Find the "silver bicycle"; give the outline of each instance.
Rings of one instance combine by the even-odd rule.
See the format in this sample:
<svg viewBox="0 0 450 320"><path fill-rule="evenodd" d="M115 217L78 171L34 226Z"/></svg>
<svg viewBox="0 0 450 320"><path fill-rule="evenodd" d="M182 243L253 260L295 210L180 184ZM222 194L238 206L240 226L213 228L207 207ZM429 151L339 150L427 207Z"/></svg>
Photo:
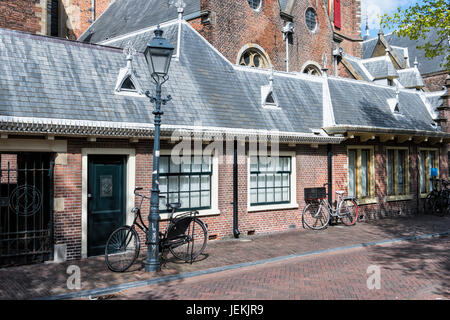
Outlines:
<svg viewBox="0 0 450 320"><path fill-rule="evenodd" d="M353 197L343 197L344 191L336 191L338 198L337 202L338 206L334 208L328 203L327 197L326 188L305 188L305 200L307 204L303 211L302 218L304 225L311 229L320 230L326 227L330 222L332 218L342 221L345 225L350 226L355 224L358 218L358 206L357 199Z"/></svg>

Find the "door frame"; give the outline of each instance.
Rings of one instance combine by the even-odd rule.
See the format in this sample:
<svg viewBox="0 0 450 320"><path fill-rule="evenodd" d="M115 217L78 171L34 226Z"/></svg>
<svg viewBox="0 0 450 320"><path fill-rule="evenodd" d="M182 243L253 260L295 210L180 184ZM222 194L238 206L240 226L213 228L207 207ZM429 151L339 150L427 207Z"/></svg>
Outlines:
<svg viewBox="0 0 450 320"><path fill-rule="evenodd" d="M81 148L82 164L82 237L81 258L87 258L88 248L88 159L89 155L127 155L126 160L126 224L129 225L133 222L133 214L131 211L135 204L135 197L134 193L136 168L136 152L134 148Z"/></svg>

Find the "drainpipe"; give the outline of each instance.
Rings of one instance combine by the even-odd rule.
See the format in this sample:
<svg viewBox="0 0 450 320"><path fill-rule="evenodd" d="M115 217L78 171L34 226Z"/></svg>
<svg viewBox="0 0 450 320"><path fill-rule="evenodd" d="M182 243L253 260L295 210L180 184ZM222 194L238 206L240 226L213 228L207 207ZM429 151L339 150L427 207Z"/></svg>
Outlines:
<svg viewBox="0 0 450 320"><path fill-rule="evenodd" d="M91 19L89 19L89 21L91 24L95 22L95 16L96 2L95 0L91 0L91 8L90 6L89 11L91 11Z"/></svg>
<svg viewBox="0 0 450 320"><path fill-rule="evenodd" d="M237 152L238 147L237 145L238 141L236 139L234 142L233 167L233 233L235 238L239 238L240 233L238 227L238 150Z"/></svg>
<svg viewBox="0 0 450 320"><path fill-rule="evenodd" d="M294 30L294 26L292 22L287 22L283 28L282 27L282 31L284 38L284 39L286 42L286 72L289 72L289 35L293 34Z"/></svg>
<svg viewBox="0 0 450 320"><path fill-rule="evenodd" d="M332 150L332 146L333 145L329 144L327 146L327 157L328 177L328 200L331 207L332 205L332 162L333 154Z"/></svg>

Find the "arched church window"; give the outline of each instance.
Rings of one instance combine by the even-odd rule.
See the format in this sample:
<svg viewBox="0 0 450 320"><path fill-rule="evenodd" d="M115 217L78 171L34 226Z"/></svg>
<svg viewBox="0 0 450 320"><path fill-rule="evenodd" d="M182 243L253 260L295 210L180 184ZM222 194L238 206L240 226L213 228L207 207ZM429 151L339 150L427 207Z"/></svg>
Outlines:
<svg viewBox="0 0 450 320"><path fill-rule="evenodd" d="M249 48L242 53L239 60L239 64L245 66L258 68L262 68L266 69L270 67L270 64L268 59L264 53L256 48Z"/></svg>
<svg viewBox="0 0 450 320"><path fill-rule="evenodd" d="M247 0L249 5L253 10L258 11L261 9L262 4L262 0Z"/></svg>
<svg viewBox="0 0 450 320"><path fill-rule="evenodd" d="M305 73L311 75L317 76L321 76L322 74L320 70L317 66L313 65L309 65L304 68L303 73Z"/></svg>

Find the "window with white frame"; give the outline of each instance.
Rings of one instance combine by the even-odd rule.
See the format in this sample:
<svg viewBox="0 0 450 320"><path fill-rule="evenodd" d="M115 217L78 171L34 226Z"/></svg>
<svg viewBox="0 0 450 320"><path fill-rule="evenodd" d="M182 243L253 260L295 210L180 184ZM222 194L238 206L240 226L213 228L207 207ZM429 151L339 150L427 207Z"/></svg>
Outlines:
<svg viewBox="0 0 450 320"><path fill-rule="evenodd" d="M253 206L272 205L277 204L289 204L292 200L291 196L292 186L291 180L292 176L292 157L290 156L271 157L261 156L250 156L250 205Z"/></svg>
<svg viewBox="0 0 450 320"><path fill-rule="evenodd" d="M181 203L181 207L178 211L189 210L200 210L211 209L212 205L212 174L213 176L212 159L210 156L202 156L180 157L181 161L179 163L169 156L163 155L160 158L160 175L159 179L160 195L165 197L160 197L160 208L161 212L167 212L166 203Z"/></svg>

